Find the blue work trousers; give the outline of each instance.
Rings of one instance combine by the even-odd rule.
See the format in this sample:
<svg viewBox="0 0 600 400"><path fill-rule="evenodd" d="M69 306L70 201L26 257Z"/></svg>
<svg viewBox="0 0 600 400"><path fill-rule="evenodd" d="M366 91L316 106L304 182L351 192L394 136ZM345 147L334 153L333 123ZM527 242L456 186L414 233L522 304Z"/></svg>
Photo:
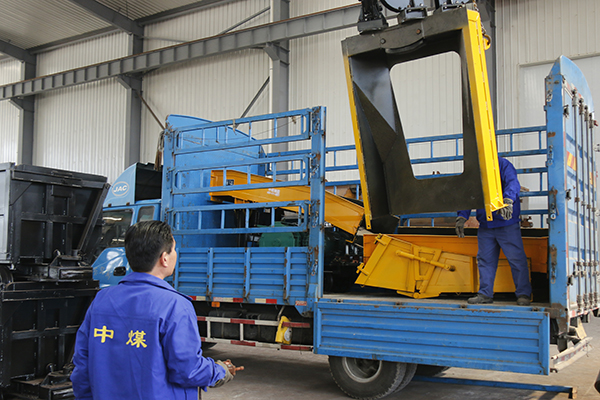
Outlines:
<svg viewBox="0 0 600 400"><path fill-rule="evenodd" d="M483 228L480 226L478 230L478 253L477 258L480 277L480 284L479 293L489 297L493 297L493 289L499 258L501 248L508 260L512 273L513 279L516 289L515 294L518 296L524 295L530 297L532 291L529 276L529 270L526 256L523 245L519 222L508 226L493 228Z"/></svg>

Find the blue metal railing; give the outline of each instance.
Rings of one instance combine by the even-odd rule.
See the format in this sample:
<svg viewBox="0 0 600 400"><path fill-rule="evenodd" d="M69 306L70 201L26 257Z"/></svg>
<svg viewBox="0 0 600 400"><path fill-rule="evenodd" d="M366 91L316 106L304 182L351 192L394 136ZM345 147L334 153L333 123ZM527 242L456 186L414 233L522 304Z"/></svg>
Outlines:
<svg viewBox="0 0 600 400"><path fill-rule="evenodd" d="M497 130L496 135L497 139L507 150L499 151L499 156L513 158L542 155L547 155L546 142L546 126L534 126L523 128ZM411 146L427 144L429 155L411 159L413 165L462 161L462 134L451 134L447 135L407 139L410 152ZM537 174L539 190L520 192L520 198L543 198L546 205L548 192L544 187L547 182L547 173L548 169L546 165L532 168L517 168L517 174L522 176L526 175ZM326 172L358 170L358 166L354 164L341 166L337 164L338 154L344 151L355 151L355 145L337 146L327 147L326 152L333 155L333 163L326 167ZM410 219L417 218L430 218L433 227L435 218L455 217L457 213L451 212L445 213L429 213L405 215L401 216L401 223L410 223ZM339 180L326 182L326 187L331 188L337 195L337 188L341 186L355 186L358 199L360 195L360 179L353 180ZM515 139L527 134L536 134L536 148L530 149L519 149ZM539 216L539 226L545 226L545 218L548 214L547 205L545 208L521 209L521 215ZM443 156L434 156L435 152L434 145L444 142L454 142L450 147L454 147L455 155ZM442 173L440 174L427 174L419 175L418 179L436 178L455 175L460 173ZM300 170L290 170L289 173L298 173ZM424 151L421 146L420 151Z"/></svg>
<svg viewBox="0 0 600 400"><path fill-rule="evenodd" d="M243 298L249 302L259 302L267 298L279 304L301 304L297 307L311 308L318 297L322 296L323 280L323 252L310 249L324 249L324 210L325 188L323 179L325 166L325 108L317 108L189 126L171 126L165 136L163 196L163 218L172 226L180 255L173 278L174 286L185 293L194 296ZM234 190L263 190L291 186L308 186L310 190L309 198L299 197L289 201L232 204L216 202L213 196ZM259 234L270 233L285 234L306 232L307 241L297 242L291 247L260 247L256 240ZM293 152L264 154L264 148L294 142L307 149ZM292 225L278 224L276 209L282 208L297 212L298 220ZM294 134L288 131L278 138L278 127L294 119ZM267 138L258 138L253 130L258 122L262 128L269 127ZM260 180L253 179L253 175L269 176L268 181ZM295 163L298 168L294 171L286 171L286 166Z"/></svg>

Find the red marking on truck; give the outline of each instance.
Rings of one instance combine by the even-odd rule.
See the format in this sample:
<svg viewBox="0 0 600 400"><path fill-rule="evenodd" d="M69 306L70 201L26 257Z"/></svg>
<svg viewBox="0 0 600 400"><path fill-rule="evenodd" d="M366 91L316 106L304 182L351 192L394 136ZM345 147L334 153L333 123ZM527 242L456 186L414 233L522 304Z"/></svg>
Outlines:
<svg viewBox="0 0 600 400"><path fill-rule="evenodd" d="M268 304L277 304L277 299L255 299L255 303Z"/></svg>
<svg viewBox="0 0 600 400"><path fill-rule="evenodd" d="M230 323L244 324L251 325L255 325L255 321L253 320L235 319L230 319Z"/></svg>
<svg viewBox="0 0 600 400"><path fill-rule="evenodd" d="M255 342L251 342L235 340L231 340L231 344L238 345L242 345L246 346L255 347L256 345L256 343Z"/></svg>
<svg viewBox="0 0 600 400"><path fill-rule="evenodd" d="M289 350L308 351L312 351L312 348L309 346L290 345L281 345L281 349Z"/></svg>
<svg viewBox="0 0 600 400"><path fill-rule="evenodd" d="M223 302L238 303L243 303L243 298L222 297L214 297L213 300L215 302Z"/></svg>

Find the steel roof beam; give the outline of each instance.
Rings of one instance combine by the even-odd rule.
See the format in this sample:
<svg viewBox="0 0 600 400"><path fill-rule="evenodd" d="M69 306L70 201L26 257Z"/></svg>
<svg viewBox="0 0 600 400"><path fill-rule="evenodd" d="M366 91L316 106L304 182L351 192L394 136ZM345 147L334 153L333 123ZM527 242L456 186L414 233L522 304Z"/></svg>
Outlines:
<svg viewBox="0 0 600 400"><path fill-rule="evenodd" d="M360 10L360 5L351 5L246 29L163 48L136 55L121 58L6 85L0 87L0 100L4 100L19 96L26 96L75 85L116 77L120 75L140 73L150 70L168 66L187 61L229 52L253 48L261 48L270 43L304 37L356 26Z"/></svg>
<svg viewBox="0 0 600 400"><path fill-rule="evenodd" d="M0 40L0 53L3 53L18 60L31 64L36 65L36 56L32 54L27 50L2 40Z"/></svg>
<svg viewBox="0 0 600 400"><path fill-rule="evenodd" d="M68 0L71 2L78 5L93 14L99 18L124 31L137 36L143 36L144 32L144 28L139 25L135 21L130 19L108 7L94 0Z"/></svg>
<svg viewBox="0 0 600 400"><path fill-rule="evenodd" d="M135 20L142 26L162 21L173 18L193 12L229 3L240 1L241 0L200 0L200 1L182 6L145 17Z"/></svg>

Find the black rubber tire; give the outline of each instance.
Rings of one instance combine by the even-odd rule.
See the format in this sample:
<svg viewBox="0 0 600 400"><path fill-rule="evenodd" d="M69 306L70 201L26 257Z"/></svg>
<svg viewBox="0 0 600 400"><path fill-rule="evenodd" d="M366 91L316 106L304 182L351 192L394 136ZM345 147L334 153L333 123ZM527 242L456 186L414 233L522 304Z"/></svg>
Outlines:
<svg viewBox="0 0 600 400"><path fill-rule="evenodd" d="M344 357L329 356L329 363L331 375L338 386L346 395L355 399L368 400L380 399L401 389L409 383L416 368L411 364Z"/></svg>
<svg viewBox="0 0 600 400"><path fill-rule="evenodd" d="M406 370L405 375L403 379L398 387L394 392L398 392L404 388L413 378L417 370L419 364L406 364Z"/></svg>
<svg viewBox="0 0 600 400"><path fill-rule="evenodd" d="M449 369L451 367L443 366L431 365L423 364L419 364L416 369L415 375L425 376L432 377L436 376Z"/></svg>

